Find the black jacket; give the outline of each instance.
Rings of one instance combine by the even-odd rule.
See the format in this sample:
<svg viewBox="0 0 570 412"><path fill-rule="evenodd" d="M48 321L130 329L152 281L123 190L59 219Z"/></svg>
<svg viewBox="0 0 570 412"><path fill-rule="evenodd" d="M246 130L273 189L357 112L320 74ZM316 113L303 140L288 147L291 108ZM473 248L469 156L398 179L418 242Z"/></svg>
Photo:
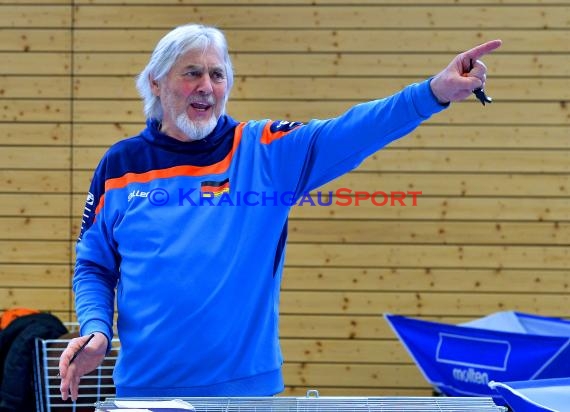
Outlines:
<svg viewBox="0 0 570 412"><path fill-rule="evenodd" d="M68 331L57 317L47 313L40 313L25 316L15 319L4 329L0 331L0 369L1 373L0 380L0 412L32 412L36 410L33 379L34 343L36 338L49 339L57 339Z"/></svg>

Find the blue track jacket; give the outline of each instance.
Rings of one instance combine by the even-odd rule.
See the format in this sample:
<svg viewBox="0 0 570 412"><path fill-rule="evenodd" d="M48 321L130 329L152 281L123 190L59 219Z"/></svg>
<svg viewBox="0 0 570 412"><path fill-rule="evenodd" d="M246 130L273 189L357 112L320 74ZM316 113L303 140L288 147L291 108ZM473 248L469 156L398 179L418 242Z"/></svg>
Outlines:
<svg viewBox="0 0 570 412"><path fill-rule="evenodd" d="M281 392L284 387L281 370L283 360L278 340L279 295L286 239L290 201L355 168L366 158L390 142L408 133L430 116L446 107L438 104L427 81L407 87L391 97L357 105L339 117L328 120L313 120L305 124L264 120L239 123L226 115L221 117L215 130L202 141L181 142L161 133L157 121L149 121L145 130L137 136L118 142L109 149L96 168L87 200L82 228L78 243L73 287L82 336L98 330L111 339L115 297L118 311L117 325L122 348L113 374L118 396L267 396Z"/></svg>

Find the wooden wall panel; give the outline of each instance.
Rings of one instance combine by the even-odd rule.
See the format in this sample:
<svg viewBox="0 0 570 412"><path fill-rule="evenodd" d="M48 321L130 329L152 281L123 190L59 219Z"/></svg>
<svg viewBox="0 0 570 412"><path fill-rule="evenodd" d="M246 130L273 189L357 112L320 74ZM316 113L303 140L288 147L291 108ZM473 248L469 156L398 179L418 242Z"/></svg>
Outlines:
<svg viewBox="0 0 570 412"><path fill-rule="evenodd" d="M548 43L548 52L553 53L565 53L570 50L564 30L541 31L533 30L484 30L485 38L479 29L468 30L452 29L430 31L415 29L374 30L370 29L325 30L295 29L288 30L276 29L268 29L257 32L251 29L226 29L225 32L234 53L251 52L281 53L285 52L316 53L326 52L389 53L409 53L418 51L434 53L449 53L462 51L466 45L478 44L485 39L501 38L507 45L507 53L544 53L544 45ZM78 28L74 33L74 50L81 52L151 52L156 44L168 29L153 29L143 30L113 29L103 30ZM43 43L38 42L38 47Z"/></svg>
<svg viewBox="0 0 570 412"><path fill-rule="evenodd" d="M17 5L2 5L2 25L5 27L16 27L45 28L50 27L54 28L69 27L71 23L71 7L64 5L47 5L45 4L40 7L28 4L21 4Z"/></svg>
<svg viewBox="0 0 570 412"><path fill-rule="evenodd" d="M489 221L499 223L509 221L568 221L567 197L556 198L543 196L531 197L527 196L515 197L502 197L495 194L470 197L447 196L424 197L418 197L418 203L422 207L380 207L370 202L361 202L357 208L354 201L350 207L345 199L338 204L334 202L328 207L314 207L309 204L294 207L292 211L292 217L311 218L346 219L419 220L445 221L450 220L475 221ZM490 175L487 180L494 179Z"/></svg>
<svg viewBox="0 0 570 412"><path fill-rule="evenodd" d="M2 280L2 287L21 288L33 286L34 288L51 287L55 287L64 289L68 289L69 277L69 267L65 264L52 264L48 265L44 264L3 264L0 268L0 277Z"/></svg>
<svg viewBox="0 0 570 412"><path fill-rule="evenodd" d="M442 61L450 61L456 53L444 52L434 54L414 50L414 54L381 52L370 54L361 54L330 52L321 52L313 54L288 52L272 53L235 52L230 51L236 77L244 75L277 77L282 76L334 76L338 80L347 77L355 78L367 77L371 80L383 76L403 76L426 77L441 70ZM570 69L566 64L568 58L563 54L543 54L539 52L535 53L493 55L493 71L516 81L518 76L539 76L546 80L550 76L568 76ZM128 76L133 79L145 65L148 57L148 52L111 53L102 51L97 53L81 52L74 53L75 73L79 75L110 76ZM499 78L494 75L493 79Z"/></svg>
<svg viewBox="0 0 570 412"><path fill-rule="evenodd" d="M455 105L453 110L443 112L430 122L463 124L471 126L482 123L490 125L509 125L513 126L528 125L565 125L568 121L568 108L564 102L545 102L526 101L522 102L502 102L495 105L492 113L472 110L479 107L479 102L462 102ZM336 117L358 102L345 100L331 101L284 100L268 100L264 101L250 100L229 100L227 108L237 119L264 118L305 121L317 118L324 119ZM134 100L111 101L95 100L75 100L73 108L76 120L82 122L135 122L140 122L143 117L139 102ZM18 111L14 110L7 114L7 119L12 116L16 119L25 116L33 116L27 112L39 112L36 117L40 116L42 108L41 104L34 104L27 102Z"/></svg>
<svg viewBox="0 0 570 412"><path fill-rule="evenodd" d="M358 101L376 99L380 96L393 94L413 81L408 78L395 77L372 79L366 78L298 77L272 77L238 76L235 81L231 96L235 100L274 100L276 95L282 100L353 100ZM570 90L566 88L569 80L562 78L546 79L493 79L488 81L487 87L500 96L509 95L509 101L531 100L536 101L568 100L570 96ZM84 100L95 99L138 99L138 92L133 88L134 80L133 76L90 76L76 80L74 85L76 98ZM532 97L538 88L541 90L540 96ZM32 91L34 85L27 86Z"/></svg>
<svg viewBox="0 0 570 412"><path fill-rule="evenodd" d="M133 83L161 35L190 16L199 22L218 25L228 36L236 77L227 111L237 119L268 118L305 121L336 116L357 102L383 97L410 83L423 80L443 68L456 53L487 39L502 38L504 47L484 59L490 70L486 89L495 101L484 108L472 98L436 116L407 136L367 159L357 170L322 187L321 192L350 189L351 205L337 192L329 206L302 205L292 208L286 266L282 287L281 330L285 360L286 395L302 395L311 387L326 395L427 395L432 392L382 317L385 311L458 324L503 309L568 317L570 218L570 112L569 7L564 2L547 0L301 0L282 1L242 0L230 4L225 0L0 0L0 52L3 58L0 83L0 309L27 305L49 311L66 321L76 320L70 288L74 256L74 245L93 168L110 145L143 129L145 117ZM356 207L356 191L403 191L420 190L416 206L378 206L365 199Z"/></svg>
<svg viewBox="0 0 570 412"><path fill-rule="evenodd" d="M70 284L71 250L69 241L71 230L70 208L72 123L72 54L71 41L72 9L70 1L52 0L46 2L2 1L0 17L0 51L3 63L0 72L0 202L0 310L12 307L29 307L52 312L65 320L69 319L71 296Z"/></svg>
<svg viewBox="0 0 570 412"><path fill-rule="evenodd" d="M45 52L23 53L19 51L17 52L2 52L3 61L0 69L0 73L4 74L19 75L30 75L34 76L47 75L65 75L69 76L71 69L71 52ZM70 83L69 77L65 80Z"/></svg>
<svg viewBox="0 0 570 412"><path fill-rule="evenodd" d="M300 5L318 6L339 5L349 6L355 3L359 4L378 5L434 5L433 0L359 0L356 2L352 2L344 0L277 0L272 3L275 5L289 5L293 4ZM214 4L223 6L227 6L227 0L207 0L202 1L190 0L162 0L160 4L169 5L203 5ZM128 2L124 0L50 0L50 3L69 3L73 2L79 5L101 5L124 4ZM497 5L497 0L441 0L436 4L449 5L467 5L471 4L482 5ZM554 0L499 0L498 4L505 5L521 4L548 5L559 5L561 2ZM267 5L267 0L241 0L238 4L242 6L257 5ZM2 0L11 3L39 3L43 0L34 0L30 1L26 0ZM131 0L137 4L145 4L156 5L156 0Z"/></svg>
<svg viewBox="0 0 570 412"><path fill-rule="evenodd" d="M492 222L442 222L435 226L433 222L340 220L332 220L323 226L322 220L306 220L292 220L289 226L290 234L289 238L291 242L308 243L353 243L370 244L374 243L387 244L393 243L398 244L490 244L494 245L513 244L525 244L530 245L558 243L565 244L570 243L570 223L548 222L504 222L499 224Z"/></svg>
<svg viewBox="0 0 570 412"><path fill-rule="evenodd" d="M33 123L2 123L2 144L8 146L39 146L43 147L48 146L65 146L71 144L71 128L69 124L61 123L44 123L37 122Z"/></svg>
<svg viewBox="0 0 570 412"><path fill-rule="evenodd" d="M70 174L69 170L65 171L53 171L15 170L0 170L0 182L3 193L9 193L20 192L28 194L33 193L43 194L46 193L70 193Z"/></svg>
<svg viewBox="0 0 570 412"><path fill-rule="evenodd" d="M32 52L57 52L60 54L70 53L70 48L71 34L69 29L48 29L40 28L36 29L26 28L4 28L4 25L0 30L0 36L3 40L0 44L0 51L17 52L21 52L25 53Z"/></svg>
<svg viewBox="0 0 570 412"><path fill-rule="evenodd" d="M63 193L31 193L26 190L26 193L0 193L0 216L51 216L55 217L68 216L69 212L69 196L68 189Z"/></svg>
<svg viewBox="0 0 570 412"><path fill-rule="evenodd" d="M512 125L484 125L470 126L447 124L427 123L412 132L405 138L394 142L384 150L389 151L394 148L427 149L492 149L496 150L519 149L568 149L570 144L566 138L569 131L568 126L563 124L548 127L527 125L523 127ZM74 147L92 147L104 150L120 139L138 134L141 130L141 124L137 122L89 123L74 124ZM487 151L487 154L492 155L494 151Z"/></svg>
<svg viewBox="0 0 570 412"><path fill-rule="evenodd" d="M486 150L443 149L417 150L413 148L399 149L393 147L379 152L363 162L358 170L369 172L418 171L428 172L436 169L441 172L472 172L501 173L505 172L522 173L531 168L537 172L552 173L566 173L570 171L570 166L568 162L568 154L564 151L556 150L524 151L513 149L505 150L499 149L491 151ZM96 166L101 157L106 152L106 147L92 146L74 148L73 154L74 168L79 169L92 168ZM2 153L0 149L0 159L2 159Z"/></svg>
<svg viewBox="0 0 570 412"><path fill-rule="evenodd" d="M527 293L531 291L538 293L567 293L570 289L570 281L563 271L541 269L540 273L530 268L520 269L496 268L492 269L474 268L420 268L398 267L390 268L376 267L356 268L324 267L315 269L302 266L298 267L290 265L287 270L287 275L283 282L283 290L296 290L365 291L378 290L400 292L414 292L418 290L436 292L455 292L470 291L482 293L507 290L511 293Z"/></svg>
<svg viewBox="0 0 570 412"><path fill-rule="evenodd" d="M470 6L458 7L454 5L428 8L424 6L414 5L407 7L385 5L381 7L373 6L348 5L323 7L317 10L304 6L264 4L253 8L237 7L230 13L223 7L209 6L179 5L175 14L169 6L157 5L130 7L109 5L105 7L80 7L75 14L76 27L81 28L97 27L110 28L144 28L169 27L186 23L190 15L197 16L196 21L200 23L214 22L221 26L234 29L240 28L245 29L304 29L308 27L340 29L351 28L369 28L396 29L407 26L416 29L444 29L471 26L480 29L499 28L504 29L541 28L547 27L553 29L564 28L568 22L565 13L569 7L562 5L537 7L529 6L518 6L515 13L510 8Z"/></svg>

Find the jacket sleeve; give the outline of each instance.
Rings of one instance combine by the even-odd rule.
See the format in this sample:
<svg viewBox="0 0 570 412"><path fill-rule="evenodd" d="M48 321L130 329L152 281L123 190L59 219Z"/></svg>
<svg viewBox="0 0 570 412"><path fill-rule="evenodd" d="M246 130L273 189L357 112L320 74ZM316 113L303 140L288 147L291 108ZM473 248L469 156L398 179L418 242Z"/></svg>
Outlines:
<svg viewBox="0 0 570 412"><path fill-rule="evenodd" d="M113 319L115 295L115 290L119 277L119 258L110 228L113 217L112 207L105 200L105 181L107 158L105 155L95 171L87 197L80 236L76 245L76 260L73 287L77 317L80 324L80 334L85 335L94 332L102 332L108 339L110 349L113 332Z"/></svg>
<svg viewBox="0 0 570 412"><path fill-rule="evenodd" d="M409 133L432 115L441 111L447 107L438 103L430 88L430 79L423 82L410 85L399 92L386 98L356 105L340 116L329 120L313 120L304 125L293 127L286 133L273 134L274 139L268 139L266 130L265 142L269 141L272 163L270 167L274 177L283 190L292 191L298 197L356 168L363 160L391 142ZM277 121L270 126L275 127Z"/></svg>

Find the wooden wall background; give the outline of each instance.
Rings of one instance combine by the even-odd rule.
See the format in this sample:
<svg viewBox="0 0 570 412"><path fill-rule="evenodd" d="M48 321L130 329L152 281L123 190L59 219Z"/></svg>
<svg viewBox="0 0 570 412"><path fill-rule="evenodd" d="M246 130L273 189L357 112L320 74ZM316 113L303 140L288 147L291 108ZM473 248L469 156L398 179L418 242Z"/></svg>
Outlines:
<svg viewBox="0 0 570 412"><path fill-rule="evenodd" d="M426 395L432 393L380 315L387 312L458 322L508 309L565 317L570 315L569 237L570 221L569 183L570 15L568 2L561 0L298 0L275 2L259 0L215 1L165 0L1 0L0 5L1 108L0 157L0 309L23 305L53 312L66 321L74 320L70 281L74 242L92 169L107 146L142 129L142 106L136 95L133 78L141 70L159 38L173 26L193 21L217 25L227 33L237 76L228 112L238 119L265 118L300 120L333 116L357 102L384 96L411 82L424 79L444 67L456 53L488 39L502 38L505 46L485 60L490 69L487 90L496 102L484 108L473 98L432 119L409 136L377 154L356 171L326 186L325 190L346 187L356 190L422 190L417 207L300 207L292 213L287 269L282 294L282 339L286 360L287 394L304 394L308 388L318 388L323 395Z"/></svg>

